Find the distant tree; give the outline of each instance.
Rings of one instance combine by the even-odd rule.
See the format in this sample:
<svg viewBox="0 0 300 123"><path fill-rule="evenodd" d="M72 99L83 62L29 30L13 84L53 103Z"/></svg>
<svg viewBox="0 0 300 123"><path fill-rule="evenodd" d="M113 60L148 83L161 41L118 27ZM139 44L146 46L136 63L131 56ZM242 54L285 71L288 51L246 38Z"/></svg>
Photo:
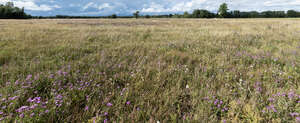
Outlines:
<svg viewBox="0 0 300 123"><path fill-rule="evenodd" d="M114 19L118 17L117 16L116 14L112 14L111 17L112 18Z"/></svg>
<svg viewBox="0 0 300 123"><path fill-rule="evenodd" d="M287 17L297 17L298 16L298 12L294 10L288 10L287 13Z"/></svg>
<svg viewBox="0 0 300 123"><path fill-rule="evenodd" d="M231 12L231 16L234 18L240 18L241 16L241 12L239 10L235 10Z"/></svg>
<svg viewBox="0 0 300 123"><path fill-rule="evenodd" d="M210 18L214 17L214 14L210 12L207 10L202 9L200 10L196 10L193 12L193 16L197 18Z"/></svg>
<svg viewBox="0 0 300 123"><path fill-rule="evenodd" d="M145 18L150 18L150 15L146 15Z"/></svg>
<svg viewBox="0 0 300 123"><path fill-rule="evenodd" d="M219 17L224 18L226 18L228 16L228 12L227 11L229 10L227 5L228 4L224 3L220 5L218 12Z"/></svg>
<svg viewBox="0 0 300 123"><path fill-rule="evenodd" d="M286 15L284 11L274 11L274 16L277 18L284 18Z"/></svg>
<svg viewBox="0 0 300 123"><path fill-rule="evenodd" d="M199 9L195 9L192 14L192 17L195 18L199 18L200 16L200 10Z"/></svg>
<svg viewBox="0 0 300 123"><path fill-rule="evenodd" d="M273 12L271 11L265 11L261 13L262 17L266 18L270 18L273 17Z"/></svg>
<svg viewBox="0 0 300 123"><path fill-rule="evenodd" d="M139 11L135 11L137 12L133 13L133 16L137 19L139 16Z"/></svg>
<svg viewBox="0 0 300 123"><path fill-rule="evenodd" d="M249 11L251 12L247 12L249 13L249 17L252 18L259 18L260 17L260 13L256 11Z"/></svg>
<svg viewBox="0 0 300 123"><path fill-rule="evenodd" d="M190 18L191 16L186 10L183 15L184 18Z"/></svg>

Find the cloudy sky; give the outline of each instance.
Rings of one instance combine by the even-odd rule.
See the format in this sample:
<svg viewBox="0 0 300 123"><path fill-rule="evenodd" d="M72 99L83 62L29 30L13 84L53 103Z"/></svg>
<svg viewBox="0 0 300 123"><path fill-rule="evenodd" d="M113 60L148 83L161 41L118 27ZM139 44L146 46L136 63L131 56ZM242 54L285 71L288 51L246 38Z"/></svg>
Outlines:
<svg viewBox="0 0 300 123"><path fill-rule="evenodd" d="M15 6L21 7L25 7L26 12L33 15L40 15L44 16L55 15L93 15L98 15L102 16L114 14L121 15L131 15L134 11L139 10L143 14L158 14L177 13L181 13L185 11L191 11L198 8L205 9L215 12L220 4L224 2L228 3L230 10L237 10L247 11L254 10L258 11L271 10L287 10L292 9L300 11L300 0L0 0L0 5L9 1L14 2Z"/></svg>

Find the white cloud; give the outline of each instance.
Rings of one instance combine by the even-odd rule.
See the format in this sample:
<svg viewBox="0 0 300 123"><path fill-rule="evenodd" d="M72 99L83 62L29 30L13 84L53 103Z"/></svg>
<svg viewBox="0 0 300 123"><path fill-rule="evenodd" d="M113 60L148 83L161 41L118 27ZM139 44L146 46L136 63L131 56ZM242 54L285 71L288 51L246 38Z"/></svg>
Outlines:
<svg viewBox="0 0 300 123"><path fill-rule="evenodd" d="M19 7L23 7L27 10L36 11L50 11L56 8L62 8L58 5L54 5L52 6L44 4L39 5L35 3L35 0L0 0L0 3L5 4L7 2L13 2L15 6Z"/></svg>
<svg viewBox="0 0 300 123"><path fill-rule="evenodd" d="M111 8L112 6L111 7L109 3L105 3L101 5L97 8L100 10L107 8Z"/></svg>
<svg viewBox="0 0 300 123"><path fill-rule="evenodd" d="M191 0L187 2L177 2L173 4L169 7L165 7L164 5L160 4L159 4L152 2L149 7L145 8L142 8L141 12L143 12L148 13L146 12L152 13L169 12L177 12L190 11L196 9L198 9L201 5L202 4L206 2L208 0Z"/></svg>
<svg viewBox="0 0 300 123"><path fill-rule="evenodd" d="M95 4L92 2L90 2L81 8L84 10L85 10L93 6Z"/></svg>
<svg viewBox="0 0 300 123"><path fill-rule="evenodd" d="M83 11L88 9L91 8L95 8L99 10L108 9L106 8L111 8L112 6L108 3L104 3L100 5L96 3L92 2L87 3L84 7L83 5L82 9Z"/></svg>
<svg viewBox="0 0 300 123"><path fill-rule="evenodd" d="M264 5L269 7L276 6L287 6L285 7L292 6L300 6L300 0L272 0L264 2Z"/></svg>

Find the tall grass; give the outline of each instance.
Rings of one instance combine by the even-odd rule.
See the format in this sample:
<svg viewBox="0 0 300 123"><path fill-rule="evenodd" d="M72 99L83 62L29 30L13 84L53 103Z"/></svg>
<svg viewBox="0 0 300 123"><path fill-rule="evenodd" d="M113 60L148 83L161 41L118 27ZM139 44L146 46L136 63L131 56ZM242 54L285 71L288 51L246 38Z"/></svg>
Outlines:
<svg viewBox="0 0 300 123"><path fill-rule="evenodd" d="M134 19L96 20L0 20L0 122L13 122L17 121L28 122L158 122L227 122L300 122L300 90L299 86L300 76L300 63L299 59L300 43L300 19L227 19L223 20L187 19Z"/></svg>

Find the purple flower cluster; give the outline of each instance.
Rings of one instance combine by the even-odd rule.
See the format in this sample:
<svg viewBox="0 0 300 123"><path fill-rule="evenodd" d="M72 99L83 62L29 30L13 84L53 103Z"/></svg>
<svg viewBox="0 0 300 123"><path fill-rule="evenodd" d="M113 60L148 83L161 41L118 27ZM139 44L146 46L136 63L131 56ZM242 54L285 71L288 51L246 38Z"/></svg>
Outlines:
<svg viewBox="0 0 300 123"><path fill-rule="evenodd" d="M36 97L32 98L28 98L27 101L27 102L31 104L32 105L26 106L28 105L22 106L15 111L18 113L19 113L19 117L22 118L26 117L25 116L26 111L27 112L31 112L29 116L31 117L35 116L35 112L34 111L39 108L40 109L42 108L43 109L47 108L48 101L46 100L44 103L41 98L42 97ZM44 114L44 112L41 112L40 115Z"/></svg>
<svg viewBox="0 0 300 123"><path fill-rule="evenodd" d="M270 110L274 112L278 112L277 111L274 105L269 105L271 106L267 106L267 110Z"/></svg>
<svg viewBox="0 0 300 123"><path fill-rule="evenodd" d="M222 112L227 111L228 111L228 109L224 104L222 100L216 99L215 98L214 104L217 108L221 109Z"/></svg>
<svg viewBox="0 0 300 123"><path fill-rule="evenodd" d="M256 82L254 86L255 90L257 93L261 93L262 92L261 83L262 82Z"/></svg>
<svg viewBox="0 0 300 123"><path fill-rule="evenodd" d="M225 104L224 101L220 99L216 98L216 96L208 97L209 96L205 97L204 96L203 100L213 105L211 108L213 109L211 110L217 110L223 112L225 112L229 110L230 109L226 106L226 102Z"/></svg>
<svg viewBox="0 0 300 123"><path fill-rule="evenodd" d="M55 97L55 104L57 107L61 107L63 102L63 96L59 94Z"/></svg>

